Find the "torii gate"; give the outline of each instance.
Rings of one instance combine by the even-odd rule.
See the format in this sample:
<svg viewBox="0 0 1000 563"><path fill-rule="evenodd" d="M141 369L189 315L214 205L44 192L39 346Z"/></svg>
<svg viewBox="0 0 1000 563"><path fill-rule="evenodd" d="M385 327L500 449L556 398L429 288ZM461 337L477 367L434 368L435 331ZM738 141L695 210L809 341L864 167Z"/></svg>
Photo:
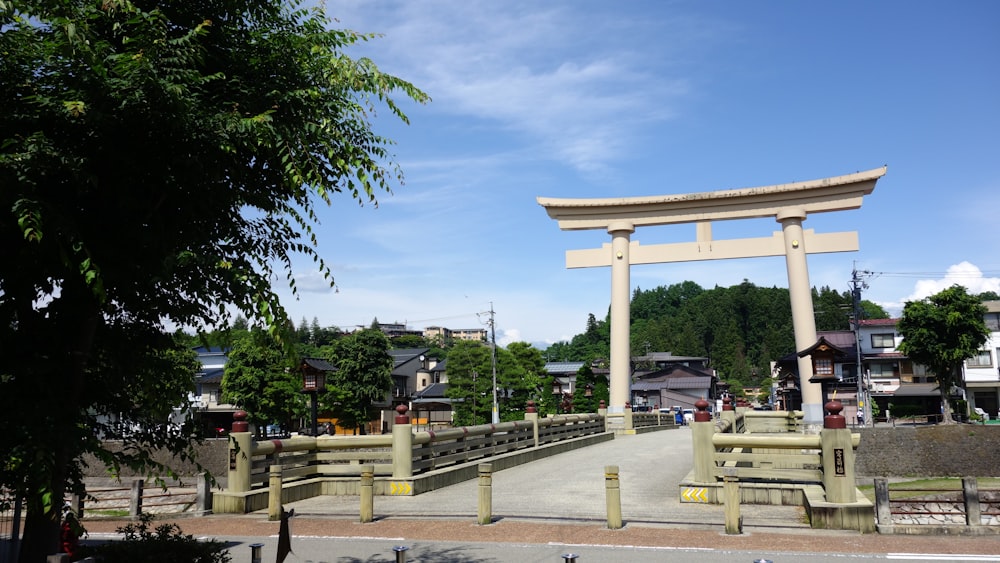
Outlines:
<svg viewBox="0 0 1000 563"><path fill-rule="evenodd" d="M598 249L566 251L566 268L611 267L610 386L609 415L622 415L630 388L630 265L643 264L785 255L796 349L803 350L817 342L806 254L857 251L859 247L857 231L821 234L801 228L808 214L861 208L863 196L872 192L878 179L886 173L886 166L858 173L809 181L752 188L688 194L618 198L569 199L537 197L537 201L562 230L606 229L612 240ZM712 240L711 221L772 217L783 227L771 237L724 240ZM638 226L696 223L696 242L641 246L629 238ZM811 383L812 371L811 359L807 356L798 358L805 425L815 428L822 423L822 392L819 383Z"/></svg>

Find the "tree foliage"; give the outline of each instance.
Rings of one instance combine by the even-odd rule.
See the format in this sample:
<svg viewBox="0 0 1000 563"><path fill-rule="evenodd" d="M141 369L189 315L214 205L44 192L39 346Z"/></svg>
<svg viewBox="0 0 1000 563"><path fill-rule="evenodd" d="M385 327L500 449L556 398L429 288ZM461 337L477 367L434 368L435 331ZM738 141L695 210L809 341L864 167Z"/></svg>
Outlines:
<svg viewBox="0 0 1000 563"><path fill-rule="evenodd" d="M944 423L953 422L950 405L948 399L951 388L962 383L962 367L965 360L975 355L986 342L990 334L984 320L987 310L978 297L968 294L965 288L959 285L955 285L923 300L907 302L897 327L903 338L897 349L915 362L927 366L936 376L942 403Z"/></svg>
<svg viewBox="0 0 1000 563"><path fill-rule="evenodd" d="M85 435L98 414L125 403L130 378L164 404L179 405L178 388L150 369L174 344L163 332L166 325L201 327L223 324L234 309L278 334L289 325L271 282L282 279L294 289L292 255L310 257L329 279L332 272L316 251L316 204L329 202L337 191L371 204L401 179L388 151L390 141L374 133L371 120L381 108L406 121L392 97L397 94L423 102L428 97L407 82L380 72L371 60L348 58L344 49L373 36L330 29L332 20L321 10L275 0L226 1L0 1L0 184L0 259L11 266L0 271L0 337L6 352L0 397L46 397L44 410L22 401L4 409L3 424L32 472L5 462L0 484L30 496L21 558L39 561L58 546L58 499L75 476L74 461L82 451L100 449L97 441ZM149 433L141 448L167 439L167 427ZM170 372L190 386L191 373Z"/></svg>
<svg viewBox="0 0 1000 563"><path fill-rule="evenodd" d="M751 384L770 373L770 362L795 351L788 289L759 287L747 281L735 286L704 289L694 282L686 282L647 290L637 288L632 294L630 343L632 356L642 356L652 352L671 352L675 355L708 357L711 364L724 378ZM609 320L599 321L590 313L585 331L566 342L555 343L543 352L548 361L578 361L609 358ZM839 292L827 287L812 290L818 330L849 330L853 305L850 291ZM862 318L888 318L888 314L877 304L861 300Z"/></svg>
<svg viewBox="0 0 1000 563"><path fill-rule="evenodd" d="M371 412L373 403L384 400L391 391L392 385L391 373L394 363L389 351L391 342L380 329L364 329L337 340L330 360L338 369L327 376L327 391L322 398L322 403L338 420L338 426L349 429L361 429L364 434L365 425L372 419Z"/></svg>
<svg viewBox="0 0 1000 563"><path fill-rule="evenodd" d="M253 331L235 341L228 355L221 386L222 402L231 403L248 412L248 421L256 425L258 437L263 438L262 432L268 424L278 422L285 428L290 428L293 419L306 413L302 391L302 377L297 369L297 359L286 354L287 348L262 331Z"/></svg>

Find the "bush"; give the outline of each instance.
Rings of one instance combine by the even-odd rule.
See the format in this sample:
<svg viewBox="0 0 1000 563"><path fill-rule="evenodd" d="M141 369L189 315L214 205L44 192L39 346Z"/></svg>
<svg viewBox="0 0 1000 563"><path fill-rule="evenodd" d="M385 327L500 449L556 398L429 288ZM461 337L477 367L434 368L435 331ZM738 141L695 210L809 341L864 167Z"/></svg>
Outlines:
<svg viewBox="0 0 1000 563"><path fill-rule="evenodd" d="M106 563L131 563L139 561L146 563L228 563L231 559L224 543L216 540L200 541L190 535L184 535L178 525L171 523L165 523L156 527L154 532L149 530L153 517L149 514L142 514L138 522L119 527L116 531L124 536L123 540L81 548L81 557L93 556L102 560Z"/></svg>

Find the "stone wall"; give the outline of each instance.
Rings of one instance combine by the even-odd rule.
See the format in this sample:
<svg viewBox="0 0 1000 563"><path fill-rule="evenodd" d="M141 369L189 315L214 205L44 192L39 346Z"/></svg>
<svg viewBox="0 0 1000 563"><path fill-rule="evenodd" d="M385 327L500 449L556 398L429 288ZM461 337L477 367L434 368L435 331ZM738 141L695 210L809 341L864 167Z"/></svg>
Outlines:
<svg viewBox="0 0 1000 563"><path fill-rule="evenodd" d="M198 462L212 475L218 479L225 479L228 473L228 437L219 439L207 439L196 449ZM166 464L183 476L192 476L198 473L194 463L175 459L165 453L159 453L153 457L158 461ZM85 455L84 462L88 465L84 469L84 476L90 478L103 478L109 476L104 464L91 455ZM112 451L121 447L121 442L105 442L104 447ZM123 468L121 477L143 477L146 475L138 475Z"/></svg>
<svg viewBox="0 0 1000 563"><path fill-rule="evenodd" d="M860 430L861 438L856 457L856 472L859 477L971 477L1000 476L1000 425L957 424L886 428L866 428Z"/></svg>

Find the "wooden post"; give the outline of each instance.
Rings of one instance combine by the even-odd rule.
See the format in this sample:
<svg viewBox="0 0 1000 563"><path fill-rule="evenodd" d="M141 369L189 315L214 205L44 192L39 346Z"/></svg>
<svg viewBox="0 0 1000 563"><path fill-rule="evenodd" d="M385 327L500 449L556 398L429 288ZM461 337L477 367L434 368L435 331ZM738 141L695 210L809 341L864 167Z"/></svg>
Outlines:
<svg viewBox="0 0 1000 563"><path fill-rule="evenodd" d="M478 515L477 522L481 525L492 524L492 464L488 463L482 463L478 465L479 482L478 495Z"/></svg>
<svg viewBox="0 0 1000 563"><path fill-rule="evenodd" d="M742 519L740 507L740 493L738 477L736 468L726 468L724 475L724 495L725 529L727 534L734 535L742 534Z"/></svg>
<svg viewBox="0 0 1000 563"><path fill-rule="evenodd" d="M964 500L966 516L966 524L969 526L981 526L981 511L977 480L975 477L966 477L962 479Z"/></svg>
<svg viewBox="0 0 1000 563"><path fill-rule="evenodd" d="M282 465L271 465L269 468L269 485L268 508L268 521L280 521L282 513Z"/></svg>
<svg viewBox="0 0 1000 563"><path fill-rule="evenodd" d="M539 446L539 430L537 409L534 401L530 400L527 403L526 411L524 417L525 420L531 422L533 426L533 443L536 448Z"/></svg>
<svg viewBox="0 0 1000 563"><path fill-rule="evenodd" d="M613 465L605 466L606 503L607 507L607 525L609 529L621 529L623 525L621 506L621 498L619 476L619 466Z"/></svg>
<svg viewBox="0 0 1000 563"><path fill-rule="evenodd" d="M629 403L626 403L624 410L624 430L629 431L634 430L633 416L633 412L631 407Z"/></svg>
<svg viewBox="0 0 1000 563"><path fill-rule="evenodd" d="M820 434L821 440L823 475L823 482L827 502L850 504L856 502L855 467L855 458L851 434L846 425L846 420L840 413L843 408L841 402L833 400L824 405L829 414L824 419L824 427Z"/></svg>
<svg viewBox="0 0 1000 563"><path fill-rule="evenodd" d="M129 516L136 519L142 512L142 500L144 483L144 479L137 479L132 482L130 497L130 501Z"/></svg>
<svg viewBox="0 0 1000 563"><path fill-rule="evenodd" d="M715 483L714 468L714 460L715 448L712 440L715 430L714 424L708 416L696 416L695 420L690 424L692 433L694 476L695 481L702 483ZM707 417L707 421L699 420Z"/></svg>
<svg viewBox="0 0 1000 563"><path fill-rule="evenodd" d="M374 495L374 465L363 465L361 468L360 491L360 523L367 523L373 522L374 518L374 509L373 505Z"/></svg>
<svg viewBox="0 0 1000 563"><path fill-rule="evenodd" d="M229 437L229 466L227 487L230 492L246 492L250 490L251 459L252 453L252 434L247 431L247 423L237 420L233 425L234 430ZM238 410L234 415L234 419L241 414L245 417L246 413ZM235 428L243 428L243 431L236 431Z"/></svg>
<svg viewBox="0 0 1000 563"><path fill-rule="evenodd" d="M409 418L406 414L408 408L404 405L398 405L396 409L397 415L394 420L394 424L392 432L393 479L407 479L412 477L413 449L413 443L412 426Z"/></svg>
<svg viewBox="0 0 1000 563"><path fill-rule="evenodd" d="M888 480L885 478L876 478L874 481L874 486L876 509L876 514L877 524L881 526L892 526L891 508L890 504Z"/></svg>

